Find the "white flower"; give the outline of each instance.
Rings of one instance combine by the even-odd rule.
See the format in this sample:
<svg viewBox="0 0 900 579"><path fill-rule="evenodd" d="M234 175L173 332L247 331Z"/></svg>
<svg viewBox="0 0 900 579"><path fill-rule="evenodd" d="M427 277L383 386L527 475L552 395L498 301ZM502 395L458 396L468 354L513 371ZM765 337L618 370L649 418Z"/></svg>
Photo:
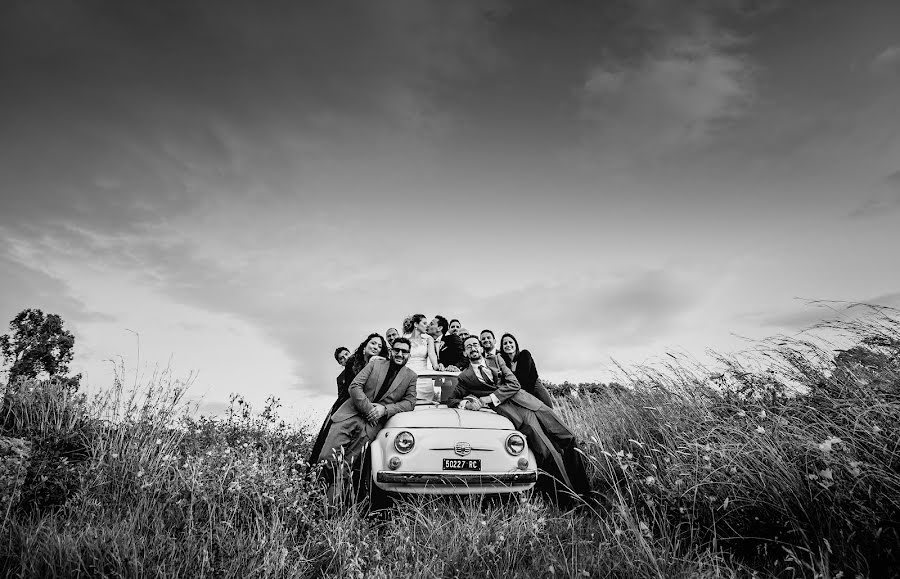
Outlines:
<svg viewBox="0 0 900 579"><path fill-rule="evenodd" d="M765 410L763 410L759 412L759 418L764 419L767 417L767 414Z"/></svg>
<svg viewBox="0 0 900 579"><path fill-rule="evenodd" d="M157 445L161 445L162 443L162 439L158 438L157 438L155 442Z"/></svg>
<svg viewBox="0 0 900 579"><path fill-rule="evenodd" d="M571 397L576 399L579 398L579 395L577 390L573 389L570 390L570 395Z"/></svg>
<svg viewBox="0 0 900 579"><path fill-rule="evenodd" d="M831 468L827 468L819 472L819 476L824 479L827 480L833 480L833 473Z"/></svg>
<svg viewBox="0 0 900 579"><path fill-rule="evenodd" d="M878 425L874 425L873 427L873 431L874 433L878 433L882 432L882 430Z"/></svg>
<svg viewBox="0 0 900 579"><path fill-rule="evenodd" d="M741 410L737 412L737 416L742 417L746 417L747 415L747 413L743 410Z"/></svg>
<svg viewBox="0 0 900 579"><path fill-rule="evenodd" d="M818 445L818 447L822 452L826 454L831 452L833 445L837 444L842 443L841 439L837 437L830 437Z"/></svg>
<svg viewBox="0 0 900 579"><path fill-rule="evenodd" d="M765 428L761 426L757 426L755 430L758 434L765 434Z"/></svg>
<svg viewBox="0 0 900 579"><path fill-rule="evenodd" d="M653 476L647 476L645 479L645 483L648 485L652 485L655 484L656 480Z"/></svg>
<svg viewBox="0 0 900 579"><path fill-rule="evenodd" d="M859 468L861 463L857 461L851 461L849 464L849 469L852 475L856 477L861 476L861 469Z"/></svg>

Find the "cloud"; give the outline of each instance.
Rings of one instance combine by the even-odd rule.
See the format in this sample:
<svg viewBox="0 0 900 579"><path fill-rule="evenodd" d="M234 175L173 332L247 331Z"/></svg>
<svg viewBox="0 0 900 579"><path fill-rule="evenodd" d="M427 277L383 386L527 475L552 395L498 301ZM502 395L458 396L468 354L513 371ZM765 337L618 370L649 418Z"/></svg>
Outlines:
<svg viewBox="0 0 900 579"><path fill-rule="evenodd" d="M870 64L870 71L874 74L880 77L892 79L896 79L900 78L900 45L895 45L887 48L877 55Z"/></svg>
<svg viewBox="0 0 900 579"><path fill-rule="evenodd" d="M881 217L895 212L900 209L900 171L896 171L883 178L876 186L873 193L865 200L860 203L850 212L849 217L855 219L865 219Z"/></svg>
<svg viewBox="0 0 900 579"><path fill-rule="evenodd" d="M651 155L704 144L713 139L718 128L744 114L752 102L754 67L747 58L735 50L741 45L725 33L714 33L668 39L660 49L633 64L625 62L603 62L592 67L587 73L581 92L581 116L591 124L595 137L613 144L627 155L637 152Z"/></svg>
<svg viewBox="0 0 900 579"><path fill-rule="evenodd" d="M480 331L481 327L472 327L472 319L494 330L498 337L507 330L516 335L523 347L541 353L541 369L551 374L570 374L603 366L603 360L615 355L642 349L665 338L701 301L704 292L699 280L661 270L628 273L604 280L572 280L564 284L538 284L474 301L461 311L454 312L471 331Z"/></svg>

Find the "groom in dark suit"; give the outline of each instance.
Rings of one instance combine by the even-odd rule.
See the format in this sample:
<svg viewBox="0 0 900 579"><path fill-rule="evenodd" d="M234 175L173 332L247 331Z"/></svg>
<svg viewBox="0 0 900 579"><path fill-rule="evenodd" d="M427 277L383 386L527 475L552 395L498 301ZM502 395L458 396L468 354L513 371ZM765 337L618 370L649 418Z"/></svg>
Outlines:
<svg viewBox="0 0 900 579"><path fill-rule="evenodd" d="M573 505L573 493L587 499L591 492L584 461L584 456L577 443L575 436L554 412L537 398L522 390L518 381L513 373L498 355L496 367L488 366L483 355L483 348L477 336L471 336L464 341L464 350L470 363L469 367L459 374L456 390L447 401L448 406L476 410L487 407L508 418L518 430L524 434L537 460L537 465L544 473L539 480L538 487L547 492L562 506Z"/></svg>
<svg viewBox="0 0 900 579"><path fill-rule="evenodd" d="M318 461L327 463L329 467L323 471L328 482L328 496L332 502L344 495L350 474L348 466L352 466L367 444L374 440L388 418L400 412L413 410L415 406L417 374L406 366L410 351L410 341L400 336L393 342L390 360L373 358L348 385L350 398L333 413L328 424L328 429Z"/></svg>
<svg viewBox="0 0 900 579"><path fill-rule="evenodd" d="M464 368L469 364L464 354L462 341L460 337L456 335L448 333L449 325L446 318L438 314L430 323L427 327L426 331L435 341L438 360L441 370L454 371L458 371Z"/></svg>

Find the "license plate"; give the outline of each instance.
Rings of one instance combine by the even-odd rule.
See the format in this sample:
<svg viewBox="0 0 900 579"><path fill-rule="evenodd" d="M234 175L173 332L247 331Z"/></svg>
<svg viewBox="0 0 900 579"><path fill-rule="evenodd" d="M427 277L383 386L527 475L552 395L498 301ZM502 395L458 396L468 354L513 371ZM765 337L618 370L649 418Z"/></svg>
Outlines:
<svg viewBox="0 0 900 579"><path fill-rule="evenodd" d="M443 458L443 470L464 470L481 471L481 459L453 459Z"/></svg>

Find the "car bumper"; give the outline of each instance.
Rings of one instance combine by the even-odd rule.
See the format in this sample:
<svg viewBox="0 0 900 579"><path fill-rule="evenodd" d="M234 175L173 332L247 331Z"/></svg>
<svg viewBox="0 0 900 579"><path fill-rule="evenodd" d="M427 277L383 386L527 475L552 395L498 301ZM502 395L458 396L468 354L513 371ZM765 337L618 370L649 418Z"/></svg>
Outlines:
<svg viewBox="0 0 900 579"><path fill-rule="evenodd" d="M375 473L375 483L385 490L421 494L459 494L519 492L531 488L537 480L537 471L531 470L505 473L471 473L441 472L437 473L379 471Z"/></svg>

